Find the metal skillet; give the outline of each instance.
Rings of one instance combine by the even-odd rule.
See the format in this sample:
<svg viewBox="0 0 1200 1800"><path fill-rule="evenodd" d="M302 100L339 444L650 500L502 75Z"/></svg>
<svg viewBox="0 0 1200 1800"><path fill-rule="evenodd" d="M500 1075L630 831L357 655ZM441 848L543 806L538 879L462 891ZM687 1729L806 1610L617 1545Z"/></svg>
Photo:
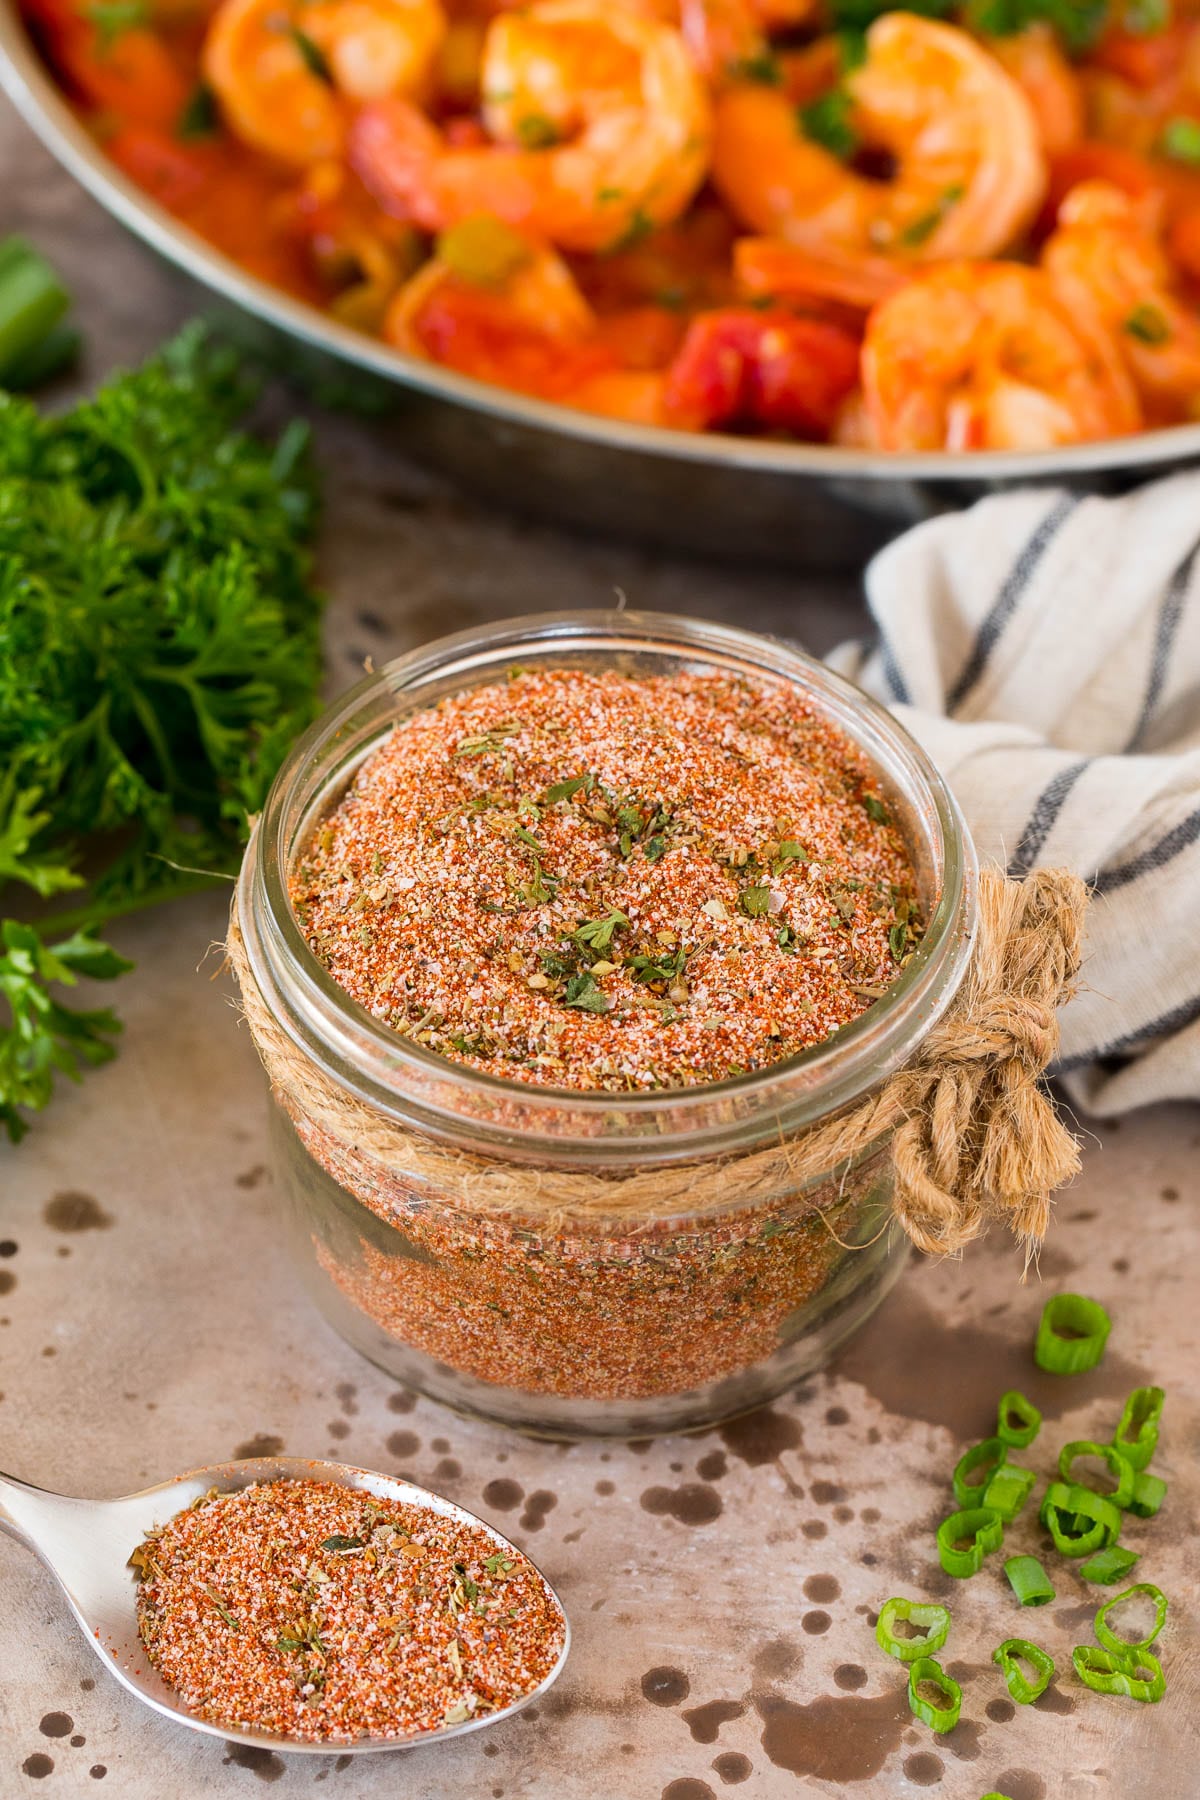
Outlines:
<svg viewBox="0 0 1200 1800"><path fill-rule="evenodd" d="M563 1610L563 1648L553 1668L539 1686L509 1707L408 1736L311 1741L213 1723L190 1712L149 1662L138 1634L135 1600L136 1581L128 1560L148 1529L163 1524L214 1488L223 1493L275 1480L313 1480L420 1506L486 1531L499 1550L514 1551L514 1546L490 1525L437 1494L401 1479L334 1462L273 1457L219 1464L191 1471L134 1494L107 1500L87 1500L45 1491L0 1473L0 1530L34 1551L59 1584L87 1640L103 1664L127 1690L158 1713L182 1725L233 1742L290 1753L339 1754L393 1750L437 1741L506 1720L545 1693L564 1667L570 1644L570 1628Z"/></svg>
<svg viewBox="0 0 1200 1800"><path fill-rule="evenodd" d="M399 353L250 276L155 204L115 167L76 118L39 58L12 0L0 0L0 83L46 147L110 213L219 300L235 318L234 331L288 372L308 377L377 413L422 460L503 506L587 529L646 540L684 552L800 567L852 566L907 523L1004 487L1061 481L1082 489L1113 491L1200 460L1200 423L1042 452L886 454L718 434L692 434L626 424L528 398Z"/></svg>

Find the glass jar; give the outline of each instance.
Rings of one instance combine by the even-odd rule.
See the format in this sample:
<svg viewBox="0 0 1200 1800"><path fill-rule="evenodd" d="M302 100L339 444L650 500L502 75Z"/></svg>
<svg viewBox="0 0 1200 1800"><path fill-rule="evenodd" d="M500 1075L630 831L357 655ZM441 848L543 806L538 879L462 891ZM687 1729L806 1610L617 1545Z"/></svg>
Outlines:
<svg viewBox="0 0 1200 1800"><path fill-rule="evenodd" d="M902 1269L908 1241L890 1219L891 1171L887 1135L819 1161L835 1124L906 1064L953 999L970 961L975 919L974 852L952 797L920 748L886 712L819 663L776 641L701 621L612 612L533 616L446 638L396 660L346 694L295 746L279 774L246 857L237 893L238 964L249 1022L272 1079L275 1171L300 1263L318 1305L343 1336L392 1376L451 1406L542 1435L641 1435L704 1427L770 1399L821 1363L872 1311ZM446 1059L389 1029L348 998L311 953L288 901L287 875L297 851L395 722L452 694L502 678L513 664L650 674L684 671L740 675L797 688L860 747L873 765L912 856L928 930L885 996L830 1039L768 1069L699 1087L628 1094L571 1091L497 1079Z"/></svg>

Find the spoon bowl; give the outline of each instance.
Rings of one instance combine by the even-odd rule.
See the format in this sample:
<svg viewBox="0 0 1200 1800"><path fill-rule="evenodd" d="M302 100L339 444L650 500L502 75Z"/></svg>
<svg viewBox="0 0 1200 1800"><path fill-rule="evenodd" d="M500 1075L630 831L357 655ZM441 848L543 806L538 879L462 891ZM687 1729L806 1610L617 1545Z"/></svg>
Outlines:
<svg viewBox="0 0 1200 1800"><path fill-rule="evenodd" d="M488 1523L432 1491L386 1475L330 1461L267 1457L218 1464L192 1471L131 1495L98 1501L60 1495L0 1474L0 1528L33 1550L57 1580L89 1643L106 1667L126 1689L157 1712L188 1727L233 1742L278 1751L327 1755L392 1750L460 1735L504 1720L538 1699L559 1676L569 1651L570 1629L559 1596L537 1568L563 1615L564 1646L553 1668L536 1689L503 1709L406 1736L309 1741L210 1722L191 1713L150 1663L137 1630L136 1576L128 1561L148 1530L162 1525L213 1489L227 1494L257 1483L299 1479L327 1483L424 1508L487 1532L498 1550L529 1558Z"/></svg>

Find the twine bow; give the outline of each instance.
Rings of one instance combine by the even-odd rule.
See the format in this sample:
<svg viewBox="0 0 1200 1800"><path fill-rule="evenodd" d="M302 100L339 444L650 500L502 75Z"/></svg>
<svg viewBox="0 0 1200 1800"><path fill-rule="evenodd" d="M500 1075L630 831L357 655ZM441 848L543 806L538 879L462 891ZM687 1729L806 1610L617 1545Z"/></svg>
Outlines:
<svg viewBox="0 0 1200 1800"><path fill-rule="evenodd" d="M894 1215L919 1249L952 1255L978 1235L990 1217L1002 1218L1032 1250L1046 1232L1051 1192L1078 1171L1078 1150L1040 1083L1060 1041L1055 1009L1070 997L1079 966L1087 890L1069 871L1036 871L1019 883L987 869L980 874L978 935L972 966L949 1014L931 1029L915 1058L863 1101L787 1140L705 1163L639 1169L632 1143L629 1170L611 1175L524 1164L450 1148L373 1110L339 1085L298 1048L271 1015L250 971L234 902L227 945L252 1035L278 1098L309 1135L317 1134L336 1177L382 1217L390 1217L389 1190L418 1191L481 1215L604 1226L617 1219L628 1232L656 1220L724 1213L732 1205L772 1204L785 1195L818 1208L840 1197L845 1172L890 1146L895 1175Z"/></svg>
<svg viewBox="0 0 1200 1800"><path fill-rule="evenodd" d="M1081 879L1066 871L1038 870L1018 883L989 870L980 875L980 932L972 968L953 1012L930 1032L915 1063L895 1077L897 1101L904 1115L893 1140L896 1216L919 1249L943 1254L956 1252L980 1233L990 1215L1001 1215L1030 1249L1042 1240L1048 1223L1051 1192L1078 1172L1078 1145L1060 1120L1040 1081L1059 1046L1057 1007L1070 998L1079 967L1087 891Z"/></svg>

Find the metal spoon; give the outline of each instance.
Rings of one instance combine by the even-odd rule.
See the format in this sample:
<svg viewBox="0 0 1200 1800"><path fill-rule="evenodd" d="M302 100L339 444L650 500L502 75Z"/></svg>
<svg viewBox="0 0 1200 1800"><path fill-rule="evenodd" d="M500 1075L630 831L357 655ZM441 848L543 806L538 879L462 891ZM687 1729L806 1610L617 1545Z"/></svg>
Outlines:
<svg viewBox="0 0 1200 1800"><path fill-rule="evenodd" d="M506 1708L403 1738L372 1737L315 1742L217 1725L190 1713L150 1665L138 1634L135 1607L136 1578L127 1561L149 1528L163 1524L213 1488L228 1493L255 1483L288 1478L320 1481L427 1508L487 1532L499 1551L514 1551L516 1547L483 1520L427 1489L381 1474L333 1462L270 1457L219 1464L184 1474L135 1494L100 1502L50 1493L0 1473L0 1528L34 1551L58 1581L93 1650L124 1687L157 1712L191 1728L235 1742L269 1749L324 1754L389 1750L456 1736L506 1719L540 1697L560 1674L569 1650L569 1628L564 1610L564 1645L557 1663L537 1689Z"/></svg>

